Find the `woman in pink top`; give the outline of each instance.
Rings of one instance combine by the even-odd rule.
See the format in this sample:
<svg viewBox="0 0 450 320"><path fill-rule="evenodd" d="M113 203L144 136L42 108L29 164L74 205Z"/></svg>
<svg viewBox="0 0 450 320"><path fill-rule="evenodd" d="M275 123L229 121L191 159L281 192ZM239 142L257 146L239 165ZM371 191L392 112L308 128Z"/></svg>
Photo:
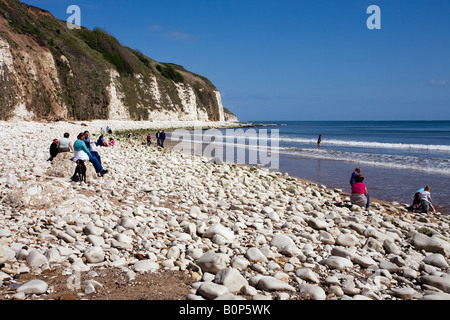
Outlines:
<svg viewBox="0 0 450 320"><path fill-rule="evenodd" d="M355 182L352 186L351 203L367 209L369 208L369 197L366 185L363 183L364 179L363 175L359 175L355 178Z"/></svg>

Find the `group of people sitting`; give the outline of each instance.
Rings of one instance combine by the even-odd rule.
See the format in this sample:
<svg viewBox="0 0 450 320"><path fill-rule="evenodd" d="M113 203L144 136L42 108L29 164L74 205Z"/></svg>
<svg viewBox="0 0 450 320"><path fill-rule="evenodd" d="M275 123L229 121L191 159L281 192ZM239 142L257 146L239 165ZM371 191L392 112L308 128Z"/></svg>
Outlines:
<svg viewBox="0 0 450 320"><path fill-rule="evenodd" d="M74 152L74 157L70 159L76 163L77 160L88 161L92 163L96 171L97 175L103 176L109 172L102 167L101 157L98 152L93 149L90 140L90 131L84 131L86 132L79 133L76 141L72 144L69 139L70 135L69 133L65 133L63 139L54 139L50 147L50 157L47 161L52 161L59 153L70 152Z"/></svg>
<svg viewBox="0 0 450 320"><path fill-rule="evenodd" d="M351 189L351 203L364 207L368 210L370 203L370 198L366 184L362 181L364 181L364 177L361 173L361 168L356 168L352 174L350 179ZM406 208L412 211L419 210L424 213L428 213L431 207L432 212L436 212L436 211L432 204L431 193L431 187L429 185L416 191L413 202L411 206Z"/></svg>
<svg viewBox="0 0 450 320"><path fill-rule="evenodd" d="M111 136L109 139L109 143L106 142L103 135L100 135L100 136L97 141L96 144L98 146L104 147L113 146L115 145L115 141Z"/></svg>
<svg viewBox="0 0 450 320"><path fill-rule="evenodd" d="M74 152L74 150L71 141L69 140L70 134L66 132L61 139L54 139L51 145L50 146L50 156L48 160L46 161L51 161L60 153L70 152Z"/></svg>

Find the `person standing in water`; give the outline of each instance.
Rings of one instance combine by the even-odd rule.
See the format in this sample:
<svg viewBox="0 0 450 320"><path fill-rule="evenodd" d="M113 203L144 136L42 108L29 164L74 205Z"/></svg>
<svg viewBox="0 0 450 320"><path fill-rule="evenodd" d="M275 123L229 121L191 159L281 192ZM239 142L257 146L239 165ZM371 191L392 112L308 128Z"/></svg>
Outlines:
<svg viewBox="0 0 450 320"><path fill-rule="evenodd" d="M322 149L321 148L322 135L320 134L318 138L317 145L318 145L318 149Z"/></svg>

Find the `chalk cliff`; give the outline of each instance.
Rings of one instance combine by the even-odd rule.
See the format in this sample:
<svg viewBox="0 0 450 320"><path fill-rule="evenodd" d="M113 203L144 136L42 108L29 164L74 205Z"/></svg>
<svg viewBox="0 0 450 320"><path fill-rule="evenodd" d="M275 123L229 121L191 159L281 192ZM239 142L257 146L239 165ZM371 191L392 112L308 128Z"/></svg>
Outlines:
<svg viewBox="0 0 450 320"><path fill-rule="evenodd" d="M16 119L29 120L92 120L96 119L133 120L172 120L237 121L236 116L223 107L219 91L208 79L188 71L180 65L158 62L137 51L121 45L113 36L100 29L68 29L65 21L54 18L48 11L24 4L16 0L0 0L0 120Z"/></svg>

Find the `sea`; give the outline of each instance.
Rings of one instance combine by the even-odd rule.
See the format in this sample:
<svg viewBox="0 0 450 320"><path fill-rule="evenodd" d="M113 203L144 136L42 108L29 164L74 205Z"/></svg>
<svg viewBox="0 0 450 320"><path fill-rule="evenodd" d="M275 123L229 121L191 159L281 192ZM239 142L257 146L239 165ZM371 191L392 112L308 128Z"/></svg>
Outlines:
<svg viewBox="0 0 450 320"><path fill-rule="evenodd" d="M431 196L437 211L450 215L450 121L280 121L260 122L250 122L253 126L234 130L222 129L213 132L204 131L201 139L196 136L195 141L211 142L231 144L240 149L245 149L248 155L258 149L262 155L266 149L273 159L276 155L278 159L274 169L293 176L312 181L330 188L338 188L350 194L350 176L356 167L360 167L371 198L381 200L397 202L401 204L411 204L416 191L428 185L431 189ZM251 163L250 155L244 164L264 166L268 164L267 154L262 163ZM224 137L220 139L209 137L220 134ZM321 148L316 144L321 134Z"/></svg>

